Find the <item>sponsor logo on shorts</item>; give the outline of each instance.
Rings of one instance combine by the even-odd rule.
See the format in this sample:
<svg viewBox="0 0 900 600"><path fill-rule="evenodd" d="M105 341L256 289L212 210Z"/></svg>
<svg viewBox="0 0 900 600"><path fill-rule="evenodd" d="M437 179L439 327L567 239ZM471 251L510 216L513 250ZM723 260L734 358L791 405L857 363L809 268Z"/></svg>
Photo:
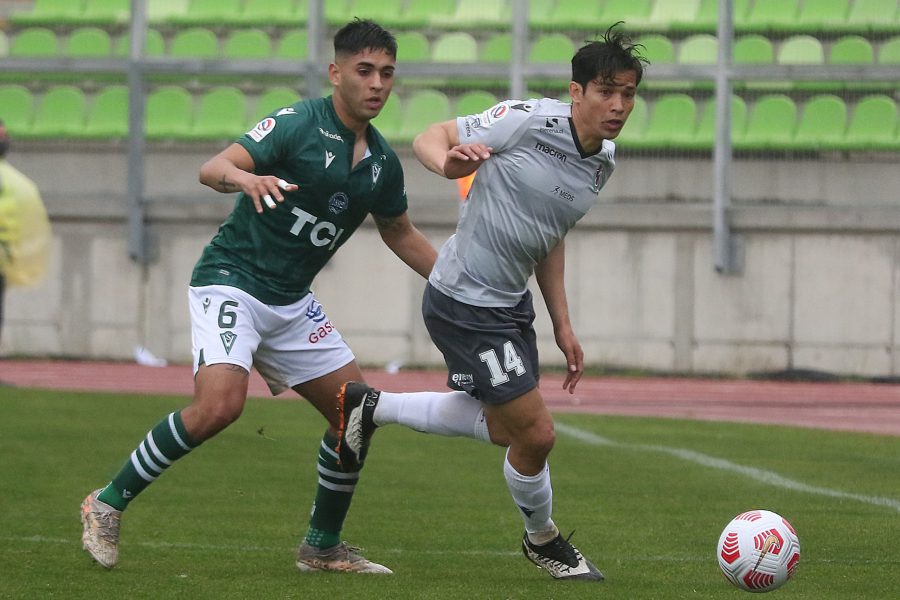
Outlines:
<svg viewBox="0 0 900 600"><path fill-rule="evenodd" d="M326 316L323 311L321 304L315 301L312 301L309 308L307 309L306 314L307 318L317 323L319 323L326 319Z"/></svg>
<svg viewBox="0 0 900 600"><path fill-rule="evenodd" d="M335 330L333 325L328 319L308 335L308 340L311 344L315 344L322 340L332 332Z"/></svg>
<svg viewBox="0 0 900 600"><path fill-rule="evenodd" d="M269 117L261 121L251 130L246 134L252 139L257 142L261 142L269 133L274 130L276 123L274 118Z"/></svg>
<svg viewBox="0 0 900 600"><path fill-rule="evenodd" d="M472 374L456 373L451 375L451 380L455 385L460 386L470 386L474 384L474 379Z"/></svg>

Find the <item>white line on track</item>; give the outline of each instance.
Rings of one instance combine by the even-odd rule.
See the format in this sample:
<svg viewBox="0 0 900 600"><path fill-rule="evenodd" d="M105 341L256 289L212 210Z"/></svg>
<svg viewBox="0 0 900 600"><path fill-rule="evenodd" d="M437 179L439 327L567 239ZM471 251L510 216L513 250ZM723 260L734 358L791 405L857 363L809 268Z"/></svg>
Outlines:
<svg viewBox="0 0 900 600"><path fill-rule="evenodd" d="M845 500L852 500L876 506L886 507L900 513L900 500L890 498L852 493L811 485L787 478L774 472L738 464L691 450L658 445L622 443L557 421L555 425L556 431L588 444L598 446L605 446L663 453L703 466L724 471L730 471L765 484L793 491Z"/></svg>

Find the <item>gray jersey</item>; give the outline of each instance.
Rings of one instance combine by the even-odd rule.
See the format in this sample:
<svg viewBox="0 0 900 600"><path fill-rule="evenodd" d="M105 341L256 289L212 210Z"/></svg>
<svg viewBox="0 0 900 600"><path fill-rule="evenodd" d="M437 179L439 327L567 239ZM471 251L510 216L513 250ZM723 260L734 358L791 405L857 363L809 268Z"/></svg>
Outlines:
<svg viewBox="0 0 900 600"><path fill-rule="evenodd" d="M493 148L493 154L478 170L467 199L462 206L457 231L442 247L429 280L440 291L466 304L490 307L512 307L521 300L536 264L545 258L575 224L595 203L598 193L614 169L614 143L606 140L595 154L584 154L577 139L571 121L571 105L547 98L523 101L511 100L502 102L480 114L459 117L456 122L461 143L482 143Z"/></svg>

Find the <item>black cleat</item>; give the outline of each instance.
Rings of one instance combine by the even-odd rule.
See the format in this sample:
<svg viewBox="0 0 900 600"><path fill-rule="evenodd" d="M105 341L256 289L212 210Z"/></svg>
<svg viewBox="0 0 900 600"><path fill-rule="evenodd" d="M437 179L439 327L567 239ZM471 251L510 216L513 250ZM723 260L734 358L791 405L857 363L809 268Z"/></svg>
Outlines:
<svg viewBox="0 0 900 600"><path fill-rule="evenodd" d="M342 387L338 397L338 404L340 421L337 450L340 464L345 471L356 471L361 467L366 457L372 436L377 426L374 421L373 415L380 396L380 392L360 382L347 382Z"/></svg>
<svg viewBox="0 0 900 600"><path fill-rule="evenodd" d="M565 579L599 581L604 581L604 576L591 562L584 558L580 551L569 543L572 533L565 540L560 534L549 543L542 545L531 544L526 531L522 544L523 552L528 559L540 568L545 569L554 579Z"/></svg>

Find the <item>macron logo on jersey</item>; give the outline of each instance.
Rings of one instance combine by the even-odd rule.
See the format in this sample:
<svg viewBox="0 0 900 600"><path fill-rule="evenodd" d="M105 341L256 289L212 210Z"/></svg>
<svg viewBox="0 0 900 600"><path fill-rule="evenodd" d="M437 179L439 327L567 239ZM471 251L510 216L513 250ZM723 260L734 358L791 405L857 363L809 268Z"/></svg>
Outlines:
<svg viewBox="0 0 900 600"><path fill-rule="evenodd" d="M281 109L277 112L275 116L292 115L296 115L296 110L292 107L287 107Z"/></svg>
<svg viewBox="0 0 900 600"><path fill-rule="evenodd" d="M336 155L335 154L331 152L326 150L325 153L325 168L327 169L333 161L334 160Z"/></svg>

